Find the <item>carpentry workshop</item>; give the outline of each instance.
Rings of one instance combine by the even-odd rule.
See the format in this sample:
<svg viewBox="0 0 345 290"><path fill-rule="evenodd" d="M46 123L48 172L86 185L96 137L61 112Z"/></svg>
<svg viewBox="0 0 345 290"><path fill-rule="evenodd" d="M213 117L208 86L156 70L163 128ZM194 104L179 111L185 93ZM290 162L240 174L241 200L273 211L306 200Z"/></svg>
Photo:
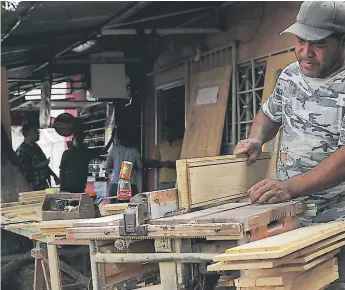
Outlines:
<svg viewBox="0 0 345 290"><path fill-rule="evenodd" d="M343 290L345 284L345 1L205 1L1 1L1 290L135 290Z"/></svg>

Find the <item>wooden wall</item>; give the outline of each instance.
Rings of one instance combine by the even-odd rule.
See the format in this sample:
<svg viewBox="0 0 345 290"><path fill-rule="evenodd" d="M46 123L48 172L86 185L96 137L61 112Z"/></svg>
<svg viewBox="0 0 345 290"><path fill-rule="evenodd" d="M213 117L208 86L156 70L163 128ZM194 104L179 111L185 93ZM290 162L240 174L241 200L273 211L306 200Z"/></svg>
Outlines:
<svg viewBox="0 0 345 290"><path fill-rule="evenodd" d="M244 2L228 8L229 29L225 32L208 36L205 40L209 50L225 46L234 41L239 41L238 52L238 62L239 62L289 48L293 46L296 38L292 35L284 35L280 36L280 32L295 22L296 16L298 12L301 1L296 2ZM152 157L155 144L155 87L164 84L181 79L185 78L185 70L182 66L158 74L148 79L149 83L152 87L145 101L145 144L146 148L145 153L147 157ZM165 59L171 59L168 52L160 56L159 63L166 63ZM148 184L149 190L153 190L155 185L153 176L150 176ZM183 59L194 56L195 50L192 50L189 43L189 49L184 50L189 52L189 55L184 55Z"/></svg>

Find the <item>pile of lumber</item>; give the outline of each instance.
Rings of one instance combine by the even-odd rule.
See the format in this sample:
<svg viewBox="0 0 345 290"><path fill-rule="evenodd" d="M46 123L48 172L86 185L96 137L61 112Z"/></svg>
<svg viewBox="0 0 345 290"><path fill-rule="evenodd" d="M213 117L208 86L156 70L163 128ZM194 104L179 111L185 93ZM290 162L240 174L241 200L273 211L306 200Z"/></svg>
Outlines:
<svg viewBox="0 0 345 290"><path fill-rule="evenodd" d="M333 222L331 223L314 225L297 229L278 235L236 247L226 250L225 254L219 255L213 259L218 262L207 267L209 271L221 271L244 270L245 274L234 280L237 289L247 290L264 289L295 290L299 289L308 290L315 290L322 289L339 278L337 260L336 256L345 245L345 222Z"/></svg>
<svg viewBox="0 0 345 290"><path fill-rule="evenodd" d="M45 190L40 190L42 191L37 191L25 192L19 193L18 197L19 203L24 204L32 203L37 202L43 202L44 198L45 198L46 192Z"/></svg>
<svg viewBox="0 0 345 290"><path fill-rule="evenodd" d="M120 214L124 213L128 206L128 203L118 203L116 204L110 204L104 205L103 209L101 211L102 216L104 216Z"/></svg>
<svg viewBox="0 0 345 290"><path fill-rule="evenodd" d="M1 207L1 215L6 218L12 221L12 222L21 221L40 221L42 220L41 211L42 204L41 203L37 203L24 205L17 203L19 202L14 202L12 203L2 204Z"/></svg>

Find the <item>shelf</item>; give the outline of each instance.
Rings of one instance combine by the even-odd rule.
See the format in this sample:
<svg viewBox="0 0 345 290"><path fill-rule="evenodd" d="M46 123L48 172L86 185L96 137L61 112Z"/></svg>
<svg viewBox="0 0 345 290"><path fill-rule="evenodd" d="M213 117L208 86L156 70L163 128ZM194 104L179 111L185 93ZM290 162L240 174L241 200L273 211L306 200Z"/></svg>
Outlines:
<svg viewBox="0 0 345 290"><path fill-rule="evenodd" d="M99 128L87 130L83 130L83 132L92 132L97 131L104 130L107 128L105 127L101 127L103 128Z"/></svg>
<svg viewBox="0 0 345 290"><path fill-rule="evenodd" d="M107 120L104 118L100 119L84 122L82 123L83 125L95 123Z"/></svg>
<svg viewBox="0 0 345 290"><path fill-rule="evenodd" d="M104 140L106 138L104 137L91 137L93 138L88 138L84 139L85 142L92 141L100 140Z"/></svg>

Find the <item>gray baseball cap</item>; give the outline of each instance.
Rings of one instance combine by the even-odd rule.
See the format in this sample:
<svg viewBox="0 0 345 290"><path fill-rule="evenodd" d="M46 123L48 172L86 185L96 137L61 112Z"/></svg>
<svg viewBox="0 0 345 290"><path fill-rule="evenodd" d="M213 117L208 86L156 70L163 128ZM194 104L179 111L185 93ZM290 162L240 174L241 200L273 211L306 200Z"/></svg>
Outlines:
<svg viewBox="0 0 345 290"><path fill-rule="evenodd" d="M282 32L281 34L286 33L290 33L294 34L300 38L310 41L315 41L323 39L334 33L345 33L345 1L306 1L301 4L299 12L296 18L296 23L291 26Z"/></svg>

